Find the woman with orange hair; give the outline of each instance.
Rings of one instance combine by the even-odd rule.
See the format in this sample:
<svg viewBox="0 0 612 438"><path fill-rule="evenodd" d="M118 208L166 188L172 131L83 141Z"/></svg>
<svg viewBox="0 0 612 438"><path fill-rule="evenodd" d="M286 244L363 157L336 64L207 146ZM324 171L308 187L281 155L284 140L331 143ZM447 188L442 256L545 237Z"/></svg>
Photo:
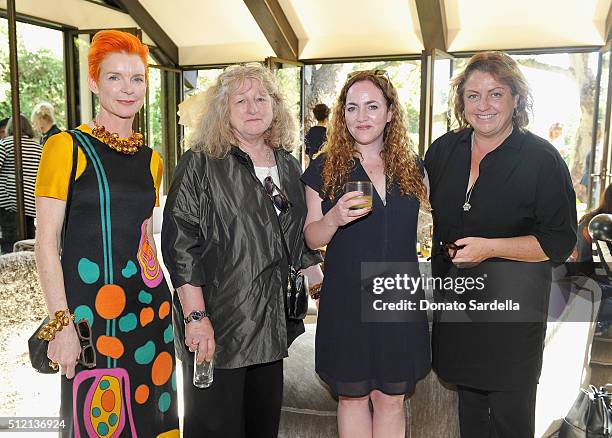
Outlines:
<svg viewBox="0 0 612 438"><path fill-rule="evenodd" d="M133 35L117 31L101 31L94 36L89 53L89 88L99 98L100 110L94 120L73 130L51 136L44 146L35 189L38 226L35 250L40 279L51 321L39 335L48 342L49 367L62 370L60 416L66 423L61 436L179 436L178 423L173 336L170 309L171 297L157 259L152 232L152 212L157 203L162 167L160 156L150 148L144 147L142 135L131 130L134 117L142 107L146 89L148 48Z"/></svg>
<svg viewBox="0 0 612 438"><path fill-rule="evenodd" d="M373 288L364 294L360 278L372 278L376 268L389 262L412 262L417 263L416 244L417 217L421 205L428 205L424 171L416 154L412 151L397 92L383 70L355 72L345 83L335 106L327 144L320 155L315 158L301 178L305 184L308 212L305 227L305 239L310 248L327 247L316 338L316 371L339 397L338 424L340 437L403 437L405 433L404 396L413 392L416 382L430 371L429 336L426 316L422 311L405 312L400 320L391 312L378 311L382 305L371 300ZM373 205L362 209L360 193L353 191L343 194L343 186L350 181L370 181L373 186ZM416 291L412 298L422 297L422 292ZM372 416L369 407L370 400L374 408ZM385 295L381 294L376 297L385 300Z"/></svg>

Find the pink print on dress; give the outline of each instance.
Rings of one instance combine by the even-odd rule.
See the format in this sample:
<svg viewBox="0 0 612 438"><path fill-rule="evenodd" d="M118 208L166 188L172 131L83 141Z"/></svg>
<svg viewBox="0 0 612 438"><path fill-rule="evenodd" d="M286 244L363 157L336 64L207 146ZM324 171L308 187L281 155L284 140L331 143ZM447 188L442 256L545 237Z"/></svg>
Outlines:
<svg viewBox="0 0 612 438"><path fill-rule="evenodd" d="M130 393L130 382L127 370L120 368L113 369L98 369L81 371L76 375L73 387L73 403L75 438L81 438L78 417L80 408L77 403L77 396L79 392L87 388L79 388L86 385L85 381L93 379L86 394L82 414L87 436L112 437L120 437L126 424L126 417L129 425L132 438L137 437L131 406Z"/></svg>
<svg viewBox="0 0 612 438"><path fill-rule="evenodd" d="M163 278L161 268L156 256L153 246L150 244L147 233L147 226L150 219L146 219L141 226L141 237L137 254L137 258L141 268L141 275L144 282L149 288L154 288L160 284Z"/></svg>

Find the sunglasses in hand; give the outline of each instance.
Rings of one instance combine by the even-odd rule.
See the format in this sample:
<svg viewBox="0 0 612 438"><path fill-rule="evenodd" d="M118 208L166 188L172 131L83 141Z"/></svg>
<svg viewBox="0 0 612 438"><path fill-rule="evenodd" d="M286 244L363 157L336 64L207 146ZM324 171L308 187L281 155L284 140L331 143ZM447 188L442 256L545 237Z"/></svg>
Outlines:
<svg viewBox="0 0 612 438"><path fill-rule="evenodd" d="M455 257L457 252L465 247L465 245L457 245L452 242L446 243L440 242L440 251L432 256L442 256L444 260L448 262L452 261Z"/></svg>
<svg viewBox="0 0 612 438"><path fill-rule="evenodd" d="M78 363L87 368L96 368L96 353L92 341L92 333L91 328L87 319L82 319L76 323L76 329L77 335L81 344L81 351L79 357Z"/></svg>

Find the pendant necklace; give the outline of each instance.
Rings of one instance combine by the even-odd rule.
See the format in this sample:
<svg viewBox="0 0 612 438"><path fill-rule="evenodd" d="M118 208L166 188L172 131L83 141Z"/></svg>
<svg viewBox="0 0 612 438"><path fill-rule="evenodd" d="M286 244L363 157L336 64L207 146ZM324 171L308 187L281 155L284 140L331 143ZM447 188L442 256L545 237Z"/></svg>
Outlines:
<svg viewBox="0 0 612 438"><path fill-rule="evenodd" d="M469 203L471 195L475 185L476 181L474 181L474 182L468 190L466 194L466 195L465 201L463 205L463 209L466 213L467 212L471 209L471 204Z"/></svg>
<svg viewBox="0 0 612 438"><path fill-rule="evenodd" d="M471 208L470 200L473 190L478 179L478 177L477 177L472 184L468 189L466 194L464 203L462 207L464 212L469 212ZM472 133L471 140L471 151L473 150L474 144L474 133Z"/></svg>

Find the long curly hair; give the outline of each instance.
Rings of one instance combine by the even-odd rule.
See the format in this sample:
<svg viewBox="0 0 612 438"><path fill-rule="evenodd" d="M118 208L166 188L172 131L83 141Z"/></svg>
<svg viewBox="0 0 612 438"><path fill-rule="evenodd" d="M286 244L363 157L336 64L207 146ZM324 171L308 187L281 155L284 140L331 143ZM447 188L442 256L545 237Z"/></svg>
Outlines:
<svg viewBox="0 0 612 438"><path fill-rule="evenodd" d="M232 92L241 86L244 81L250 80L257 81L270 96L272 104L273 118L270 126L264 135L266 142L270 147L291 151L298 143L296 122L291 114L284 98L278 87L270 70L259 64L250 63L242 65L234 65L227 68L218 77L214 84L204 92L204 102L195 129L187 143L194 151L203 151L213 158L223 158L228 154L232 146L238 146L238 142L235 137L230 122L230 110L229 99Z"/></svg>
<svg viewBox="0 0 612 438"><path fill-rule="evenodd" d="M428 208L427 190L419 167L418 160L411 141L407 134L407 128L402 108L395 88L384 72L373 70L367 70L355 74L347 79L334 106L326 144L320 153L327 153L322 173L323 184L322 189L324 196L332 199L341 194L344 185L347 181L349 173L356 167L359 153L355 147L355 140L350 133L346 124L345 113L346 96L351 86L359 81L369 81L382 91L388 107L392 112L392 118L385 127L383 148L381 155L383 159L388 192L394 182L398 187L401 194L407 196L413 196L420 201L422 207Z"/></svg>
<svg viewBox="0 0 612 438"><path fill-rule="evenodd" d="M464 70L452 79L451 84L450 100L458 127L457 131L461 130L470 126L464 112L465 108L464 96L465 84L472 73L478 71L491 74L496 80L505 84L510 88L512 96L518 96L518 103L513 115L513 124L519 129L524 129L529 123L529 113L532 108L532 97L528 83L515 60L505 53L498 51L487 51L472 56Z"/></svg>
<svg viewBox="0 0 612 438"><path fill-rule="evenodd" d="M600 203L597 208L586 213L578 222L587 224L597 215L603 213L608 214L612 213L612 184L610 184L605 190L601 198Z"/></svg>

